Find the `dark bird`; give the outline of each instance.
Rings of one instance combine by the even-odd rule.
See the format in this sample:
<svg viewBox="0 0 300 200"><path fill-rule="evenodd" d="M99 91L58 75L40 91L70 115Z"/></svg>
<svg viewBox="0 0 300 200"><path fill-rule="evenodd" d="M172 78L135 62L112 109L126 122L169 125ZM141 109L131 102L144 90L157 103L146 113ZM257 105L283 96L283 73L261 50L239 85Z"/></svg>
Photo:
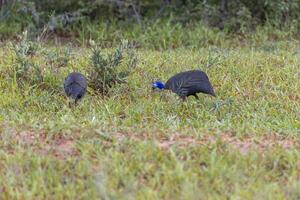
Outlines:
<svg viewBox="0 0 300 200"><path fill-rule="evenodd" d="M87 82L84 76L81 74L77 72L71 72L66 78L64 82L64 90L67 96L75 100L75 105L77 105L77 102L85 95L87 87Z"/></svg>
<svg viewBox="0 0 300 200"><path fill-rule="evenodd" d="M175 75L170 78L165 84L159 81L154 82L152 85L153 89L157 88L161 90L165 89L170 90L178 95L184 101L187 97L192 95L193 96L198 99L197 93L203 93L208 94L212 96L215 96L215 94L212 86L210 82L208 77L205 72L198 70L192 70L190 71L182 72Z"/></svg>

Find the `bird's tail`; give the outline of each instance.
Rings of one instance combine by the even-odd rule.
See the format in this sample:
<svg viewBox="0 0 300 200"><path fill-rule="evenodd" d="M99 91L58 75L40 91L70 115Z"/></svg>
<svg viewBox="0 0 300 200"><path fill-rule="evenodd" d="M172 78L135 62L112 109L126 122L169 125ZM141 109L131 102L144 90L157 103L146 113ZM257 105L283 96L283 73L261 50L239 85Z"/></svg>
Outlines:
<svg viewBox="0 0 300 200"><path fill-rule="evenodd" d="M75 83L75 84L72 85L71 90L71 96L77 103L77 101L80 97L83 89L80 85Z"/></svg>

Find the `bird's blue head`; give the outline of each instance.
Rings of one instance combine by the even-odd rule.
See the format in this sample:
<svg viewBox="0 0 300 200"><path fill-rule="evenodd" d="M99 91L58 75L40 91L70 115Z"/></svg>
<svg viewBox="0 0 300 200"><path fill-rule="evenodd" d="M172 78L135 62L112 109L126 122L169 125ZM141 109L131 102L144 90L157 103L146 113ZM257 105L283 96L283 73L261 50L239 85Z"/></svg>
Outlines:
<svg viewBox="0 0 300 200"><path fill-rule="evenodd" d="M152 83L152 89L156 89L156 88L161 90L165 88L165 86L162 82L158 81L156 81Z"/></svg>

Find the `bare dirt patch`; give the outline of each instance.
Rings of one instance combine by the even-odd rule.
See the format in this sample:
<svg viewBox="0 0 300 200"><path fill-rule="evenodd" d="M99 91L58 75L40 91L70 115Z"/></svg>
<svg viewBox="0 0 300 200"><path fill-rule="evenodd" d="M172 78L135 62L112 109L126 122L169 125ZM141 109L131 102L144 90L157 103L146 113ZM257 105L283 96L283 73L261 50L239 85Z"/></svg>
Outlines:
<svg viewBox="0 0 300 200"><path fill-rule="evenodd" d="M262 152L279 147L286 150L296 148L300 149L300 140L296 137L286 137L275 134L266 134L262 136L251 135L240 137L234 135L230 133L215 134L211 135L207 134L200 137L178 133L169 134L167 135L163 133L150 133L144 132L140 133L124 132L120 132L102 136L103 145L110 147L112 144L121 143L126 140L131 140L139 142L144 141L153 141L157 147L168 150L173 147L180 148L185 148L191 146L205 146L219 143L230 147L237 150L242 154L246 154L251 150ZM13 131L9 134L10 139L4 146L5 151L9 153L14 153L20 146L24 149L28 149L40 155L51 155L61 159L63 159L69 156L77 156L79 153L75 146L77 139L66 138L58 134L54 137L47 137L47 134L42 132L26 131L16 132L18 131Z"/></svg>
<svg viewBox="0 0 300 200"><path fill-rule="evenodd" d="M180 147L185 147L191 145L203 145L205 144L204 141L202 141L198 139L191 137L192 136L181 135L177 133L174 134L169 137L159 139L161 140L156 140L155 142L158 147L163 148L169 148L174 145L176 145Z"/></svg>
<svg viewBox="0 0 300 200"><path fill-rule="evenodd" d="M14 153L16 150L16 148L21 147L25 149L29 149L36 153L40 155L52 155L58 158L63 159L68 156L73 156L78 154L78 153L75 147L75 142L74 140L62 137L53 137L47 138L45 133L40 133L32 131L22 131L20 132L12 131L11 134L10 142L5 145L5 148L8 153Z"/></svg>
<svg viewBox="0 0 300 200"><path fill-rule="evenodd" d="M286 137L271 133L263 136L259 136L251 135L241 138L231 134L232 133L223 133L219 135L208 135L198 138L195 136L188 135L184 135L179 133L174 133L167 137L166 136L160 137L159 134L152 138L147 134L125 134L119 133L114 136L120 141L125 138L139 141L144 140L142 141L153 139L155 143L159 148L168 149L176 145L176 147L183 148L192 145L208 145L215 144L218 142L229 146L237 150L242 154L247 154L250 150L255 149L261 152L274 148L279 147L287 150L295 148L300 148L300 140L295 137Z"/></svg>
<svg viewBox="0 0 300 200"><path fill-rule="evenodd" d="M251 137L249 136L242 139L237 137L235 137L229 134L222 134L220 138L222 142L226 143L230 145L240 151L241 154L246 154L249 150L254 149L261 151L265 151L276 147L280 147L287 150L290 149L296 148L300 148L300 141L298 138L286 137L280 136L276 134L269 134L264 136L256 137Z"/></svg>

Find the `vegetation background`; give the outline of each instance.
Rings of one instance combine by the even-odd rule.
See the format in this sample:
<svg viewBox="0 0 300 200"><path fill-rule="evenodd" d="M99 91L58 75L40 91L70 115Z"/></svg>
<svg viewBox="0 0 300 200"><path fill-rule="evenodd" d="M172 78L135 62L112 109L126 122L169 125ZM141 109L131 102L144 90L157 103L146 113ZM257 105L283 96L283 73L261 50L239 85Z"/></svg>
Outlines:
<svg viewBox="0 0 300 200"><path fill-rule="evenodd" d="M81 0L0 0L0 199L173 199L300 199L300 51L299 34L300 0ZM158 79L165 81L174 73L195 68L207 72L217 95L215 99L202 94L199 101L191 97L184 104L173 94L167 92L159 93L151 90L151 81ZM78 107L70 109L63 91L62 84L66 75L73 71L81 71L88 79L88 93Z"/></svg>
<svg viewBox="0 0 300 200"><path fill-rule="evenodd" d="M300 4L298 0L291 0L287 1L277 0L255 0L251 1L243 0L207 0L203 1L195 0L107 0L67 0L62 2L58 0L1 0L0 23L0 31L1 39L14 38L24 30L28 30L31 36L41 39L47 39L55 37L67 38L74 41L84 44L89 39L93 39L102 43L107 46L113 45L121 39L126 38L131 40L144 47L157 49L187 46L203 47L203 45L210 45L219 42L197 34L197 29L203 29L203 26L210 27L210 30L214 32L222 30L222 34L230 35L233 34L241 37L256 31L262 29L269 33L265 36L271 39L276 39L281 38L276 32L284 30L288 36L298 37L299 27ZM201 38L196 40L197 36Z"/></svg>

